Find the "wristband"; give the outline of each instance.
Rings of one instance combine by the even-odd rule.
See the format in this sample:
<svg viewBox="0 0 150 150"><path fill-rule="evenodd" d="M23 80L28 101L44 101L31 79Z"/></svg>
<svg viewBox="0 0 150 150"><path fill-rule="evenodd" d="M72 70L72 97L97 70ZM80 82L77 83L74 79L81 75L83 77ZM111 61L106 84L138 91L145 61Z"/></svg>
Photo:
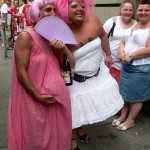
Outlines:
<svg viewBox="0 0 150 150"><path fill-rule="evenodd" d="M131 53L130 52L129 57L131 60L129 63L131 64L134 60L134 59Z"/></svg>

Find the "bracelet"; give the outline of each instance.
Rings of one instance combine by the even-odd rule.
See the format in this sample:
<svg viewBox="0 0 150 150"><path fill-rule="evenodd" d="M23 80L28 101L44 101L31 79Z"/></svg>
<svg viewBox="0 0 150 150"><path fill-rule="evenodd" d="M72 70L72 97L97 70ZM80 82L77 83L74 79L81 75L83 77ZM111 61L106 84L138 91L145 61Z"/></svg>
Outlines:
<svg viewBox="0 0 150 150"><path fill-rule="evenodd" d="M129 63L131 63L135 60L134 59L131 53L130 52L129 57L131 60Z"/></svg>

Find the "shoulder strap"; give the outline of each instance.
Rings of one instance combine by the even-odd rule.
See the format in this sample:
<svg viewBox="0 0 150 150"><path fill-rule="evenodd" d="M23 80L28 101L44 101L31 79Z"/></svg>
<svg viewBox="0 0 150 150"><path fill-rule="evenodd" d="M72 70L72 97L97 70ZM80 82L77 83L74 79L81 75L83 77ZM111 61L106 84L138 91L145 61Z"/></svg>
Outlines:
<svg viewBox="0 0 150 150"><path fill-rule="evenodd" d="M150 33L150 26L148 29L149 35Z"/></svg>
<svg viewBox="0 0 150 150"><path fill-rule="evenodd" d="M108 38L111 36L113 36L114 29L116 25L116 21L117 17L115 16L112 17L113 23L113 25L108 34Z"/></svg>
<svg viewBox="0 0 150 150"><path fill-rule="evenodd" d="M116 23L117 16L113 16L112 19L114 24L115 23Z"/></svg>

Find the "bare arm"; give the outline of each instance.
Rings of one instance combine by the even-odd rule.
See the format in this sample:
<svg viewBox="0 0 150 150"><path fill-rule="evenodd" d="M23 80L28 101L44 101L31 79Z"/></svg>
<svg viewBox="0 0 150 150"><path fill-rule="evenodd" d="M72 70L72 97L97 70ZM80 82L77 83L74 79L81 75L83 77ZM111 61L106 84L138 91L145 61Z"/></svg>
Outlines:
<svg viewBox="0 0 150 150"><path fill-rule="evenodd" d="M109 42L106 32L105 32L103 27L100 21L100 33L99 38L100 36L102 48L105 53L106 57L105 61L106 65L111 65L112 64L112 60L110 48Z"/></svg>
<svg viewBox="0 0 150 150"><path fill-rule="evenodd" d="M51 41L50 42L50 43L52 46L54 50L55 54L56 54L59 61L61 67L63 67L63 54L66 53L67 53L67 56L69 60L71 67L72 68L74 68L75 64L75 60L73 54L64 43L60 40L53 40Z"/></svg>
<svg viewBox="0 0 150 150"><path fill-rule="evenodd" d="M136 59L146 58L144 57L150 57L150 35L147 41L146 46L145 48L140 48L142 49L137 50L132 53L131 54L133 58L133 59L137 60ZM128 63L131 61L131 57L127 56L125 58L125 62Z"/></svg>
<svg viewBox="0 0 150 150"><path fill-rule="evenodd" d="M121 61L124 61L125 57L124 49L125 45L125 40L123 38L119 46L119 50L118 55L120 56L118 56Z"/></svg>
<svg viewBox="0 0 150 150"><path fill-rule="evenodd" d="M15 49L14 54L16 65L17 75L19 79L23 86L30 95L34 97L34 99L42 103L46 104L53 103L53 97L48 95L46 96L40 95L36 89L35 88L33 84L28 75L27 71L29 66L30 58L30 51L34 43L32 39L28 33L22 32L18 37L15 44Z"/></svg>
<svg viewBox="0 0 150 150"><path fill-rule="evenodd" d="M149 47L143 48L138 50L134 52L133 53L132 55L134 59L139 59L143 58L148 57L150 56L150 44Z"/></svg>

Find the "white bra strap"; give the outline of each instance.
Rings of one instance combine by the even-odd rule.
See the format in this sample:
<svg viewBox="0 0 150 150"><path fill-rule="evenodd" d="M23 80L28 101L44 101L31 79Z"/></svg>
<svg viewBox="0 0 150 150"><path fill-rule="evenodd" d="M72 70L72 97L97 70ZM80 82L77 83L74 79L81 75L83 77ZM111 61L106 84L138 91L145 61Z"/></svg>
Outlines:
<svg viewBox="0 0 150 150"><path fill-rule="evenodd" d="M150 26L148 29L149 35L150 33Z"/></svg>

